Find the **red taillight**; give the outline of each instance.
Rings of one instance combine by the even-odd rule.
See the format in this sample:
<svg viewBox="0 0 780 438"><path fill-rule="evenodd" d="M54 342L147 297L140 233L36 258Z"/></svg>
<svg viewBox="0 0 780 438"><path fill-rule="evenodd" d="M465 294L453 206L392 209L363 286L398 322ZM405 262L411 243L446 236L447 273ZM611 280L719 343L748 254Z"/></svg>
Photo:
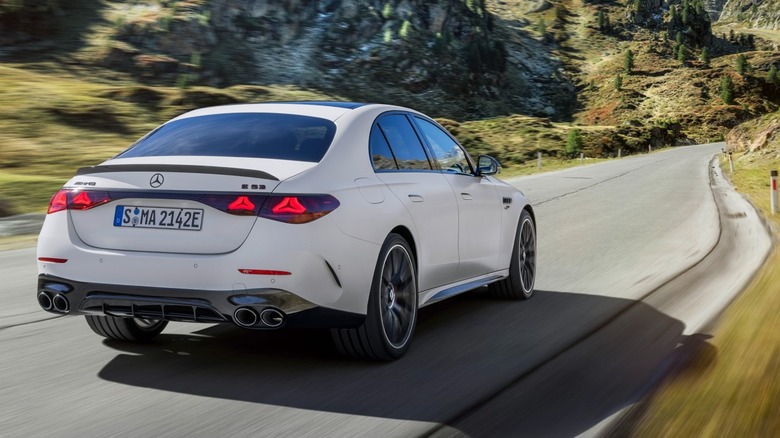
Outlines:
<svg viewBox="0 0 780 438"><path fill-rule="evenodd" d="M76 190L62 189L55 194L50 202L47 213L49 214L68 209L77 210L87 210L106 203L110 202L111 198L108 192L96 191L80 191Z"/></svg>
<svg viewBox="0 0 780 438"><path fill-rule="evenodd" d="M59 190L52 198L49 204L47 214L51 214L57 212L62 211L67 209L68 201L68 190Z"/></svg>
<svg viewBox="0 0 780 438"><path fill-rule="evenodd" d="M255 215L255 204L246 196L239 196L231 203L227 207L227 212L232 214L243 215Z"/></svg>
<svg viewBox="0 0 780 438"><path fill-rule="evenodd" d="M259 215L264 218L294 224L301 224L310 222L320 218L335 210L340 204L337 199L329 195L298 195L296 196L270 196L263 205Z"/></svg>
<svg viewBox="0 0 780 438"><path fill-rule="evenodd" d="M301 214L306 213L306 208L302 205L297 197L285 197L272 207L272 214Z"/></svg>
<svg viewBox="0 0 780 438"><path fill-rule="evenodd" d="M107 192L89 191L82 191L80 192L73 192L73 196L69 203L69 208L75 210L87 210L111 201L111 198Z"/></svg>

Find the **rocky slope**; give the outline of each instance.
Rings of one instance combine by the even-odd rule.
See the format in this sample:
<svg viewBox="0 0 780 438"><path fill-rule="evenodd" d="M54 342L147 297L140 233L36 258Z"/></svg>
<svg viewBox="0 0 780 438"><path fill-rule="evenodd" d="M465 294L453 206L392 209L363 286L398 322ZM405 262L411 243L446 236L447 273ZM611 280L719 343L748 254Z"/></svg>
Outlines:
<svg viewBox="0 0 780 438"><path fill-rule="evenodd" d="M772 113L759 118L748 121L739 125L730 131L726 136L726 142L731 150L753 153L757 153L762 155L771 154L777 156L780 152L780 114L776 113Z"/></svg>
<svg viewBox="0 0 780 438"><path fill-rule="evenodd" d="M724 5L718 20L729 22L736 22L741 23L750 28L775 30L780 29L780 3L776 0L727 0Z"/></svg>
<svg viewBox="0 0 780 438"><path fill-rule="evenodd" d="M132 74L151 85L200 84L222 87L239 84L286 84L328 91L354 99L405 104L437 115L459 118L476 118L517 112L563 119L570 116L576 93L547 44L524 29L513 29L511 39L506 39L506 29L486 8L484 0L441 0L434 2L419 0L333 0L310 2L299 0L215 0L149 1L100 1L91 3L94 20L87 27L93 35L76 35L84 41L77 60ZM21 43L52 36L50 32L91 6L87 1L29 0L24 8L0 7L0 43Z"/></svg>

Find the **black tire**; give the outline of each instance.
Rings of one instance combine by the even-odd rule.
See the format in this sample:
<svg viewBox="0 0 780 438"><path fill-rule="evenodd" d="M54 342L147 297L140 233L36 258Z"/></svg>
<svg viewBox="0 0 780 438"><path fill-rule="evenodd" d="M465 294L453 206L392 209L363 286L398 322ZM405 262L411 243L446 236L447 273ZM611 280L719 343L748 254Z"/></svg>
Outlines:
<svg viewBox="0 0 780 438"><path fill-rule="evenodd" d="M368 302L367 316L362 325L356 328L340 329L331 330L332 338L339 351L346 356L367 360L386 361L398 359L408 350L416 324L418 305L416 271L413 254L406 240L401 235L390 233L382 246L376 265Z"/></svg>
<svg viewBox="0 0 780 438"><path fill-rule="evenodd" d="M140 342L146 342L151 340L161 333L167 325L168 321L143 318L123 318L107 316L95 316L87 315L86 319L89 326L96 333L107 338L121 341Z"/></svg>
<svg viewBox="0 0 780 438"><path fill-rule="evenodd" d="M520 215L510 264L508 277L490 285L489 289L494 296L505 299L529 299L533 295L536 272L536 230L534 222L529 212L525 209Z"/></svg>

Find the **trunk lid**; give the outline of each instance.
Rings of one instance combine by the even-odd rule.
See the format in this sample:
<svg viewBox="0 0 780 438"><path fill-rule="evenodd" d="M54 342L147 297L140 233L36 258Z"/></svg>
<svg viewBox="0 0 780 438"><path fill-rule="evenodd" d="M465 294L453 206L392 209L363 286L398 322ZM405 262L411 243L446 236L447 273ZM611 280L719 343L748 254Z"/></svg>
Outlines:
<svg viewBox="0 0 780 438"><path fill-rule="evenodd" d="M101 249L193 254L216 254L234 251L246 240L257 219L256 214L266 196L274 190L280 181L312 167L317 163L270 159L210 157L142 157L110 160L98 166L80 169L77 175L66 184L64 188L96 194L100 198L107 192L110 201L85 210L69 209L68 213L79 238L88 245Z"/></svg>

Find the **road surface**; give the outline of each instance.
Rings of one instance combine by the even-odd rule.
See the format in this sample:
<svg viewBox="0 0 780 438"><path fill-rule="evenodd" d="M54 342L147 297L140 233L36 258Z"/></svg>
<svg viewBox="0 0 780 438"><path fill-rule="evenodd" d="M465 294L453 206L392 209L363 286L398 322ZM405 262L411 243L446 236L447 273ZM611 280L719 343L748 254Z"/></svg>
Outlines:
<svg viewBox="0 0 780 438"><path fill-rule="evenodd" d="M607 434L616 415L636 403L676 357L703 341L709 330L709 323L745 285L770 250L770 239L752 208L733 191L710 161L722 144L681 148L566 170L509 180L530 198L537 211L539 247L537 293L529 302L496 301L478 290L422 309L412 347L404 358L392 363L367 363L341 358L335 352L325 331L253 332L229 326L172 323L155 344L127 345L98 338L81 317L55 317L38 309L35 298L35 255L32 249L0 252L1 291L5 303L0 309L0 432L5 437L292 436L298 437L347 436L567 436Z"/></svg>

